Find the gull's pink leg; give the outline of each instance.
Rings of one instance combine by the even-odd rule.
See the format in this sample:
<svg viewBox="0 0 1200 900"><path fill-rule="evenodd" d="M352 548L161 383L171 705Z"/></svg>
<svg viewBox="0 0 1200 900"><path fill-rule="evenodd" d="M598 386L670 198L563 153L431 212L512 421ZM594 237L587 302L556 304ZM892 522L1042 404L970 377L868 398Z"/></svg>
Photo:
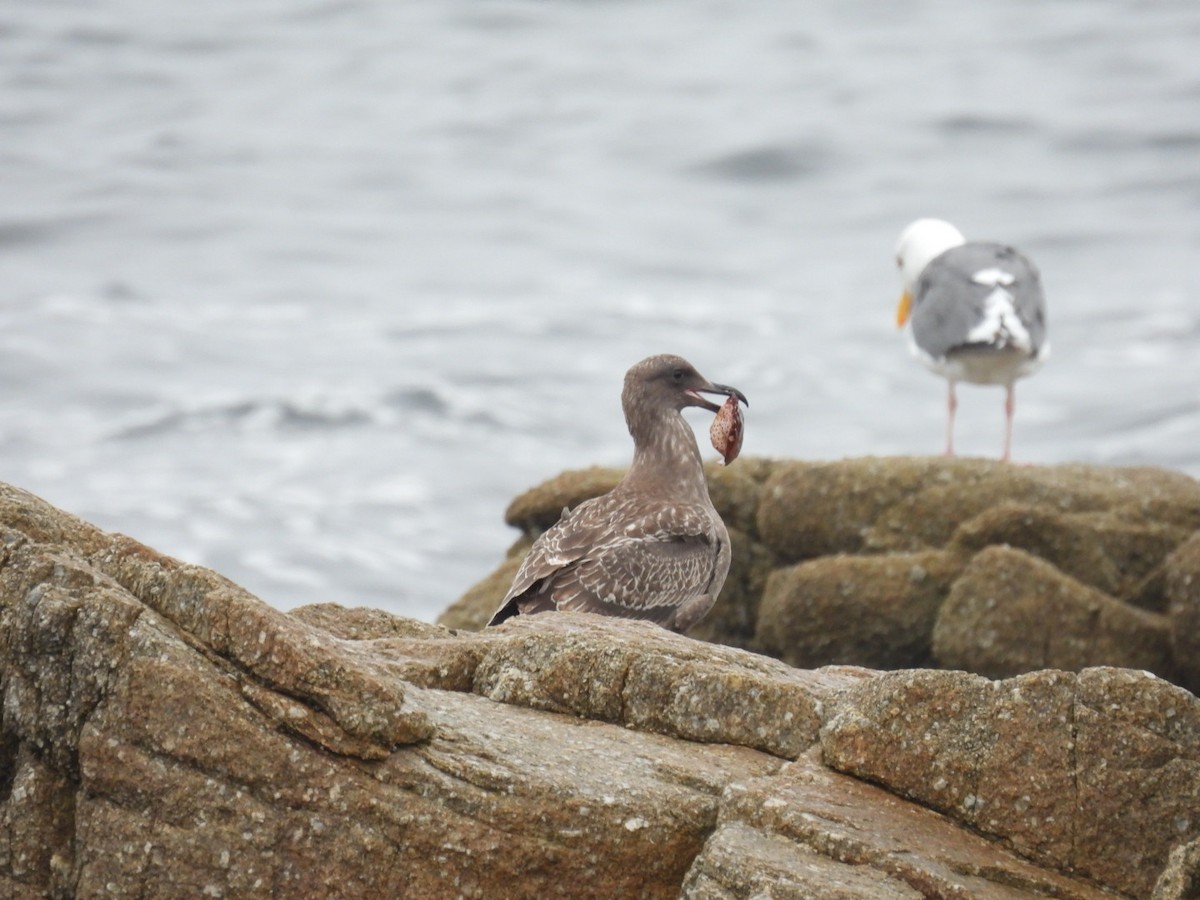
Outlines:
<svg viewBox="0 0 1200 900"><path fill-rule="evenodd" d="M1015 409L1015 391L1013 383L1009 383L1006 387L1005 412L1005 428L1003 452L1001 458L1002 461L1009 461L1011 456L1011 445L1013 421Z"/></svg>
<svg viewBox="0 0 1200 900"><path fill-rule="evenodd" d="M956 383L952 379L948 381L948 418L946 434L946 444L945 455L948 457L954 457L953 439L954 421L957 408Z"/></svg>

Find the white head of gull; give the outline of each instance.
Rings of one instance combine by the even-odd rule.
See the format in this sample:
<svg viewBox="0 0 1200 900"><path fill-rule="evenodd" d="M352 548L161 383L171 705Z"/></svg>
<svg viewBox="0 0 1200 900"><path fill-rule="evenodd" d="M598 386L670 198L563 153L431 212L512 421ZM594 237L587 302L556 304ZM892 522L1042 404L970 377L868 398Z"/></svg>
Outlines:
<svg viewBox="0 0 1200 900"><path fill-rule="evenodd" d="M961 232L947 221L924 218L910 223L901 234L896 247L896 260L904 287L897 313L897 325L902 326L911 318L910 349L921 362L948 381L946 455L952 456L957 382L1003 385L1006 389L1004 442L1001 458L1007 461L1011 455L1012 424L1015 408L1015 380L1035 372L1049 355L1045 316L1045 304L1039 273L1031 261L1012 247L996 243L966 241Z"/></svg>
<svg viewBox="0 0 1200 900"><path fill-rule="evenodd" d="M703 394L734 396L746 404L746 397L735 388L711 382L680 356L658 355L642 360L627 371L622 394L623 412L634 443L633 462L621 482L608 493L581 503L537 539L519 569L511 587L488 624L496 625L511 617L558 610L582 611L617 617L645 619L682 633L699 621L715 601L729 572L730 548L727 529L711 503L697 441L680 411L693 405L716 413L720 408Z"/></svg>

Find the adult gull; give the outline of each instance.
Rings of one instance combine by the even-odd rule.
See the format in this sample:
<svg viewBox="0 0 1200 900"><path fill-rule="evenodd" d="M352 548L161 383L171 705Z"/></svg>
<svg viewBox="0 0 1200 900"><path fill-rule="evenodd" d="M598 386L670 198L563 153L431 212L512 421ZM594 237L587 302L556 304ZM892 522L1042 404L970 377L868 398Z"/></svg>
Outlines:
<svg viewBox="0 0 1200 900"><path fill-rule="evenodd" d="M649 620L682 634L712 607L728 574L731 556L728 531L711 503L696 438L680 411L695 406L717 413L721 407L702 396L708 394L732 395L748 405L745 396L735 388L709 381L682 357L657 354L636 364L625 375L621 404L634 445L633 462L620 483L608 493L581 503L537 539L520 567L509 590L488 624L494 626L513 616L560 610L583 611L604 615Z"/></svg>
<svg viewBox="0 0 1200 900"><path fill-rule="evenodd" d="M1028 258L1010 246L998 243L966 241L961 232L947 221L924 218L910 223L901 234L895 252L904 288L897 313L897 324L902 328L911 316L910 349L923 364L948 380L946 454L952 457L957 381L1005 386L1005 426L1002 459L1010 459L1015 400L1014 381L1035 372L1048 356L1044 298L1038 270Z"/></svg>

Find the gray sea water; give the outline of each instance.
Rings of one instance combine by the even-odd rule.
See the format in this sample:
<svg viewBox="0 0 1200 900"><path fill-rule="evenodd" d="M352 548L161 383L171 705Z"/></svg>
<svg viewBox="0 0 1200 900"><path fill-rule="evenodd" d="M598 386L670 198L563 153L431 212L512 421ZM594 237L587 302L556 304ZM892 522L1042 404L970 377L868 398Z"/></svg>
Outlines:
<svg viewBox="0 0 1200 900"><path fill-rule="evenodd" d="M912 217L942 215L974 238L1012 241L1039 263L1048 295L1053 358L1019 388L1014 455L1025 463L1155 464L1200 475L1200 5L1193 0L1043 0L781 3L776 0L441 0L208 0L9 0L0 7L0 476L82 517L228 575L279 608L330 600L429 619L496 564L515 535L501 519L512 496L568 467L627 463L630 449L617 398L624 369L648 353L674 351L751 397L744 454L818 459L941 451L945 385L913 361L895 324L894 239ZM1003 425L1001 390L961 389L958 449L968 455L998 455ZM690 416L707 451L707 414Z"/></svg>

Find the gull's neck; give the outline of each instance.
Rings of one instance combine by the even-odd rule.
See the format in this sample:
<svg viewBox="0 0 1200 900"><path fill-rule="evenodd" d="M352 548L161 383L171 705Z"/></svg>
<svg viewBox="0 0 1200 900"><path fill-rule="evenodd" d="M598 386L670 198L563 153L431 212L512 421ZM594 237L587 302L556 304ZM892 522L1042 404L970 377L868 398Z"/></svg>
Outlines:
<svg viewBox="0 0 1200 900"><path fill-rule="evenodd" d="M700 452L692 429L677 410L673 408L646 413L629 423L635 446L633 461L624 481L629 487L681 501L708 503L709 497Z"/></svg>

